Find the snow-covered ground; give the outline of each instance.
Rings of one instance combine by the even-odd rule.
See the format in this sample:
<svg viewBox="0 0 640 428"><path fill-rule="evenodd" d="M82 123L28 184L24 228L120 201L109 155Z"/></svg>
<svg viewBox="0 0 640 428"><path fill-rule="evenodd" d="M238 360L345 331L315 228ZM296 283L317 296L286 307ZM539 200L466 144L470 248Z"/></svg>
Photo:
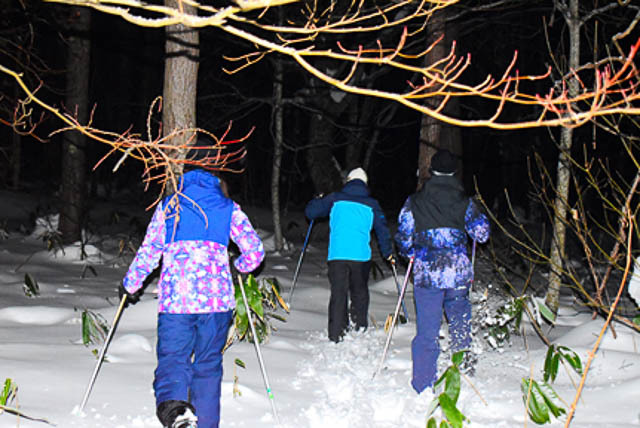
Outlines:
<svg viewBox="0 0 640 428"><path fill-rule="evenodd" d="M0 382L9 377L18 385L17 404L26 415L45 419L59 427L127 428L132 427L161 427L156 418L151 384L155 361L156 301L150 284L140 303L125 310L84 412L77 411L96 363L92 350L100 346L84 347L81 338L81 314L86 308L102 315L110 324L117 310L117 286L131 259L131 252L118 256L120 241L126 242L126 235L96 235L87 250L89 261L80 261L78 248L66 247L63 251L48 251L43 240L31 232L28 217L35 209L31 199L0 191L0 224L8 220L9 235L0 241ZM366 332L350 333L340 345L326 340L328 289L325 261L326 241L314 238L305 257L287 323L272 321L277 330L261 348L282 427L343 428L425 427L430 395L417 396L409 385L411 369L410 344L416 326L412 321L396 329L383 370L373 379L385 343L384 320L395 308L397 293L388 267L383 267L383 277L370 278L372 327ZM541 381L546 348L528 326L525 336L512 336L512 346L493 351L478 333L473 345L480 354L473 386L463 380L459 408L469 418L468 427L530 427L535 425L526 415L520 389L521 379L531 375ZM615 340L608 332L591 368L571 427L621 427L640 426L639 394L640 390L640 336L617 324ZM236 343L225 352L221 427L276 427L270 401L266 394L254 346L249 343ZM544 332L558 344L568 346L580 355L584 363L604 321L591 319L590 314L579 311L568 300L562 308L557 328ZM302 242L293 242L294 249L286 255L269 252L261 276L278 278L287 296ZM482 291L491 284L482 276L490 270L479 257L474 310L495 311L494 293L489 293L489 303L482 303ZM553 386L569 407L574 397L579 377L561 369ZM48 425L0 412L0 427L40 428ZM39 283L40 296L30 298L22 291L26 273ZM271 243L266 220L256 222L267 244ZM407 298L410 315L414 315L411 286ZM440 365L446 368L448 355L445 351ZM241 359L247 368L235 366L235 359ZM563 420L554 420L550 426L564 426ZM234 377L241 395L234 395Z"/></svg>

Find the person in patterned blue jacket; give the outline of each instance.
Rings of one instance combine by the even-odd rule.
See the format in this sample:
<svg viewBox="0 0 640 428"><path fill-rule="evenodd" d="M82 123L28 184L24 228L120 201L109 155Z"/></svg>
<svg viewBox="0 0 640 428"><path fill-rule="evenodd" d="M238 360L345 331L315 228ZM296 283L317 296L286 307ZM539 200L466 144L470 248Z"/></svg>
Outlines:
<svg viewBox="0 0 640 428"><path fill-rule="evenodd" d="M356 330L368 328L368 313L369 301L368 280L371 262L371 251L370 240L372 227L375 232L380 250L384 258L393 263L392 242L383 212L377 200L370 196L367 184L367 176L363 168L355 168L348 174L347 181L342 190L310 201L305 208L305 215L312 220L329 216L330 229L328 259L328 273L331 290L329 306L328 334L331 341L340 343L349 325L349 314ZM348 300L350 296L351 304L348 313Z"/></svg>
<svg viewBox="0 0 640 428"><path fill-rule="evenodd" d="M468 298L469 288L473 280L473 268L467 253L467 235L481 244L488 240L490 230L488 220L473 200L465 195L460 182L455 176L457 163L455 158L448 150L439 150L431 160L432 176L419 191L408 197L399 215L397 232L395 236L399 254L407 258L414 257L413 278L417 320L416 335L412 341L412 351L413 371L411 384L418 394L432 386L437 378L437 361L440 350L438 340L443 308L448 322L452 351L468 350L471 343L471 305ZM468 351L465 356L467 364L474 360Z"/></svg>

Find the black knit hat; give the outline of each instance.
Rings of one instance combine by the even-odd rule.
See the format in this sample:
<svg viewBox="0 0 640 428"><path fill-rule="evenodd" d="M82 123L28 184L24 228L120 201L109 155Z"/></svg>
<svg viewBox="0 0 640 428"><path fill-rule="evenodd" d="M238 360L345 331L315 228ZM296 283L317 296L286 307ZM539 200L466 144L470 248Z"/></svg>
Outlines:
<svg viewBox="0 0 640 428"><path fill-rule="evenodd" d="M457 161L454 155L448 150L444 149L439 149L433 156L431 160L431 170L435 173L448 174L452 174L456 172L457 168Z"/></svg>

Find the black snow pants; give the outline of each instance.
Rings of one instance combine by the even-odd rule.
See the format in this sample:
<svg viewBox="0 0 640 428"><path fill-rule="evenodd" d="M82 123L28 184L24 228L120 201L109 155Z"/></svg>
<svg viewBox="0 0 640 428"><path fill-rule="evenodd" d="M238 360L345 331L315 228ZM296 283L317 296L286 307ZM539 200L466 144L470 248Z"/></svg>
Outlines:
<svg viewBox="0 0 640 428"><path fill-rule="evenodd" d="M349 327L349 313L356 330L362 328L366 329L368 325L368 315L369 299L368 280L371 262L369 261L332 260L328 262L328 275L331 288L329 307L328 333L330 341L339 342ZM349 297L351 305L348 312L348 303Z"/></svg>

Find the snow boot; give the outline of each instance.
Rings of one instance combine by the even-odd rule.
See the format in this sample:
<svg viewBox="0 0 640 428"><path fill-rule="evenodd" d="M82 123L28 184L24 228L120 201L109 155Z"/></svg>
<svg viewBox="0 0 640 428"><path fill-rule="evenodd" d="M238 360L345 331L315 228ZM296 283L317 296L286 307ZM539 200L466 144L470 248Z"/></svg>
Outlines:
<svg viewBox="0 0 640 428"><path fill-rule="evenodd" d="M469 350L464 353L463 360L459 367L460 372L468 376L473 377L475 374L475 367L477 363L477 356L473 351Z"/></svg>
<svg viewBox="0 0 640 428"><path fill-rule="evenodd" d="M197 419L194 407L188 402L176 400L168 400L159 404L157 410L157 416L158 418L165 428L197 428Z"/></svg>
<svg viewBox="0 0 640 428"><path fill-rule="evenodd" d="M173 423L172 428L197 428L197 417L193 413L190 408L186 408L183 413L179 415L175 418Z"/></svg>

